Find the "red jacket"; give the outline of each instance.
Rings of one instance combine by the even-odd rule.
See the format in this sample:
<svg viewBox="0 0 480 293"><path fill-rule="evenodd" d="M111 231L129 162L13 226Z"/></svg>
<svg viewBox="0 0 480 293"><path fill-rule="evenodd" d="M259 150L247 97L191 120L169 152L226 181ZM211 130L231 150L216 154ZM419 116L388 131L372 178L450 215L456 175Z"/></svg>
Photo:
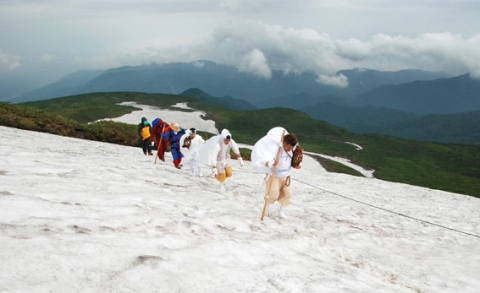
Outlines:
<svg viewBox="0 0 480 293"><path fill-rule="evenodd" d="M162 121L164 120L159 120L153 127L151 133L152 136L155 140L156 141L160 140L161 134L164 133L168 132L171 128L169 124L165 122ZM163 132L162 131L163 126L165 126L165 128Z"/></svg>

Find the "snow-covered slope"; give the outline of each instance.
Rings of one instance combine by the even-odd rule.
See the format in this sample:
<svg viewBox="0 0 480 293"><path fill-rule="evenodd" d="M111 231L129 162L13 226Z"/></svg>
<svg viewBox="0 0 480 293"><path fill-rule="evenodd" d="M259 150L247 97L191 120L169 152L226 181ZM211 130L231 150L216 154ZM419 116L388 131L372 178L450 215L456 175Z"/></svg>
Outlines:
<svg viewBox="0 0 480 293"><path fill-rule="evenodd" d="M192 177L188 169L175 170L170 157L154 166L154 156L144 156L140 149L8 128L0 126L0 292L478 292L480 285L480 238L421 222L356 202L350 198L396 212L474 234L480 235L480 201L476 198L374 179L327 173L313 160L307 160L303 168L294 172L293 202L288 211L289 221L268 217L260 221L263 204L261 183L263 178L248 162L241 170L234 160L234 177L227 180L227 192L219 192L217 181L212 177Z"/></svg>

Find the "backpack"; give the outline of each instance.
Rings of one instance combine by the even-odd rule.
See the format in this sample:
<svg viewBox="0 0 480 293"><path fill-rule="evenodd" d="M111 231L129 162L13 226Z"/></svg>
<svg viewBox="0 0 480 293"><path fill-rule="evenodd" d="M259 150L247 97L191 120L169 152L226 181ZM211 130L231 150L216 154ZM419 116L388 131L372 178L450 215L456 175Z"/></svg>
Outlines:
<svg viewBox="0 0 480 293"><path fill-rule="evenodd" d="M144 127L143 127L141 131L141 134L144 139L146 139L150 137L151 136L149 127L148 125Z"/></svg>
<svg viewBox="0 0 480 293"><path fill-rule="evenodd" d="M291 162L292 167L296 168L297 167L302 163L303 157L303 151L300 145L298 144L296 148L293 153L292 161Z"/></svg>

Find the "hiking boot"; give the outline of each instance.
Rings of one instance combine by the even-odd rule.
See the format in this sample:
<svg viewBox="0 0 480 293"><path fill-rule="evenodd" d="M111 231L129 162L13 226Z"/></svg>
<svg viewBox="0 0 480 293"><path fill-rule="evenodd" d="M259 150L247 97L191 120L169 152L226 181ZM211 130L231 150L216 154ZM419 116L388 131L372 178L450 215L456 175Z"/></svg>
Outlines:
<svg viewBox="0 0 480 293"><path fill-rule="evenodd" d="M147 152L144 152L145 155L147 155Z"/></svg>
<svg viewBox="0 0 480 293"><path fill-rule="evenodd" d="M280 219L288 220L288 216L285 214L286 206L281 206L278 214L278 217L282 218Z"/></svg>
<svg viewBox="0 0 480 293"><path fill-rule="evenodd" d="M151 152L149 152L149 155L152 156L154 154Z"/></svg>
<svg viewBox="0 0 480 293"><path fill-rule="evenodd" d="M181 169L181 166L180 165L176 165L174 166L178 169Z"/></svg>
<svg viewBox="0 0 480 293"><path fill-rule="evenodd" d="M161 161L165 162L165 159L164 158L160 158Z"/></svg>

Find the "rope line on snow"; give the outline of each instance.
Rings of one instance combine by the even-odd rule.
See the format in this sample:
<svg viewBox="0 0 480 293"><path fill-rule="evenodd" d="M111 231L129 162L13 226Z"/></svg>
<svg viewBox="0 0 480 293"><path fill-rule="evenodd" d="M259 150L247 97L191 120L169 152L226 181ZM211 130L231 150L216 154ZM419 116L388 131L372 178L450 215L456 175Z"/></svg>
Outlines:
<svg viewBox="0 0 480 293"><path fill-rule="evenodd" d="M355 202L375 208L381 210L394 214L407 218L424 223L435 226L445 229L453 231L466 235L471 236L476 238L480 238L480 236L459 230L451 228L424 220L413 217L393 211L364 202L345 196L325 189L297 179L292 177L291 179L309 186L332 194ZM248 173L262 175L263 173L252 172L240 170L235 171L237 172L244 173Z"/></svg>
<svg viewBox="0 0 480 293"><path fill-rule="evenodd" d="M308 183L297 179L292 177L292 179L299 182L314 188L319 189L337 196L362 204L378 209L398 215L404 217L417 221L442 228L460 233L466 235L478 238L480 238L480 236L459 230L451 228L441 225L420 219L403 214L393 211L380 207L367 203L339 194Z"/></svg>

